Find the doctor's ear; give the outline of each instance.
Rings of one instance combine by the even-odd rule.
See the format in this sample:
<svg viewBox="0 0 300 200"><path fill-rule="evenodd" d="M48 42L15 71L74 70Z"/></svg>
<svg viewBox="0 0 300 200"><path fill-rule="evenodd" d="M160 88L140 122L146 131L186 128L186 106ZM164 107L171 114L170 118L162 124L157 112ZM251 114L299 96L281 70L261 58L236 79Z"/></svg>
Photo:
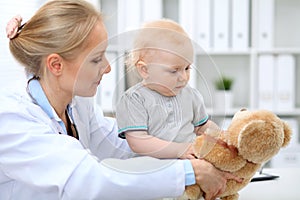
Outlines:
<svg viewBox="0 0 300 200"><path fill-rule="evenodd" d="M46 61L47 67L50 72L54 75L59 76L57 75L61 75L63 66L62 60L63 61L61 56L57 54L53 53L55 54L51 54L47 56Z"/></svg>
<svg viewBox="0 0 300 200"><path fill-rule="evenodd" d="M148 68L145 62L141 60L140 60L136 63L136 67L138 72L143 79L147 79L148 77Z"/></svg>

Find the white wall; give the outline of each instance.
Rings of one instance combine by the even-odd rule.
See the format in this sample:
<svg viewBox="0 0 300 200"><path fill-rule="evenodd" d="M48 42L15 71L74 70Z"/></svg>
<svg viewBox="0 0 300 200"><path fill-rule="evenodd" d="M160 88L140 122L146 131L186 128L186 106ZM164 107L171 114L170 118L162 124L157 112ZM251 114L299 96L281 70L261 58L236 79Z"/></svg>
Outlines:
<svg viewBox="0 0 300 200"><path fill-rule="evenodd" d="M15 84L23 83L25 80L24 68L17 63L11 54L9 50L9 40L6 36L6 30L5 32L7 22L15 15L20 14L23 19L22 23L27 21L34 13L45 0L29 0L25 1L21 0L10 0L6 1L0 1L0 11L1 15L0 20L0 88L9 87Z"/></svg>

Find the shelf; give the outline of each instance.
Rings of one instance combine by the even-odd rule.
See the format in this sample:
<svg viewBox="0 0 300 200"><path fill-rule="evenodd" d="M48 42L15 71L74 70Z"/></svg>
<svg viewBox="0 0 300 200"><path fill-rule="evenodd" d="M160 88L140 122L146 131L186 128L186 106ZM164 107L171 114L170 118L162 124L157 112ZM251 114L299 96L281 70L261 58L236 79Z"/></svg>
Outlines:
<svg viewBox="0 0 300 200"><path fill-rule="evenodd" d="M230 56L233 55L233 56L244 55L249 56L251 53L251 49L245 50L235 50L231 49L225 50L199 50L199 49L195 51L196 56L197 55L201 55L199 56L204 55L223 55L221 56L226 55L224 56L228 55Z"/></svg>
<svg viewBox="0 0 300 200"><path fill-rule="evenodd" d="M300 116L300 108L296 108L295 110L291 111L276 111L275 113L280 116L285 117L293 117Z"/></svg>
<svg viewBox="0 0 300 200"><path fill-rule="evenodd" d="M235 107L225 110L218 110L211 108L207 108L207 112L210 116L219 117L231 117L243 107ZM295 110L291 111L273 111L274 113L280 117L295 117L300 116L300 108L295 108ZM250 109L250 110L254 110L254 109ZM255 110L259 110L257 109L255 109Z"/></svg>
<svg viewBox="0 0 300 200"><path fill-rule="evenodd" d="M257 50L256 53L259 54L300 54L300 48L273 48L269 50Z"/></svg>
<svg viewBox="0 0 300 200"><path fill-rule="evenodd" d="M220 55L224 56L223 55L235 56L242 55L261 54L300 54L300 48L276 48L260 50L259 49L257 50L254 48L250 48L247 50L235 50L231 49L225 50L211 50L213 49L207 50L203 50L199 49L195 51L195 54L198 55Z"/></svg>

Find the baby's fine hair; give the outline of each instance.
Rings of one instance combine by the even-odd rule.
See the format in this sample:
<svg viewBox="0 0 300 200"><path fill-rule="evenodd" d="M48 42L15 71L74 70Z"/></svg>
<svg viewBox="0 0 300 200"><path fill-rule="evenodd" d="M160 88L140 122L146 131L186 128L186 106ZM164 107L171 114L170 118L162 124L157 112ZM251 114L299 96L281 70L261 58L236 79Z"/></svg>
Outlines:
<svg viewBox="0 0 300 200"><path fill-rule="evenodd" d="M131 66L132 67L148 53L150 52L146 50L161 49L159 50L174 51L174 44L178 48L184 48L192 45L190 39L188 35L182 27L181 25L174 21L169 19L160 19L144 23L140 29L139 29L133 45L133 50L130 52L126 61L127 66ZM174 53L177 53L175 48Z"/></svg>
<svg viewBox="0 0 300 200"><path fill-rule="evenodd" d="M52 53L56 53L68 60L75 58L80 51L80 47L84 45L87 37L98 20L103 20L101 15L89 2L82 0L51 0L41 7L29 21L28 20L19 32L17 36L10 40L9 47L11 52L18 62L24 65L26 73L40 76L43 72L42 60L48 55Z"/></svg>

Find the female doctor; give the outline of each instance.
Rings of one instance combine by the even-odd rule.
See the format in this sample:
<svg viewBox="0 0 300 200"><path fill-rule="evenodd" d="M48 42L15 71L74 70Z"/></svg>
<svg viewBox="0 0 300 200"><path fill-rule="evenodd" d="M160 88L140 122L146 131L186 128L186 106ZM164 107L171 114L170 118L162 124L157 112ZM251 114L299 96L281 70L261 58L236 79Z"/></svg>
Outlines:
<svg viewBox="0 0 300 200"><path fill-rule="evenodd" d="M107 47L107 34L100 14L89 4L83 0L52 0L41 7L37 12L27 23L23 24L20 16L14 17L7 25L7 36L10 40L9 47L14 57L24 66L27 73L32 75L28 81L27 87L5 93L2 91L0 99L0 199L29 200L47 200L69 199L74 200L97 199L135 199L139 200L178 196L182 194L186 185L198 183L206 194L206 199L215 199L217 195L223 192L228 179L240 180L230 174L218 171L210 164L200 159L188 160L159 160L148 157L125 159L131 155L125 140L117 139L117 126L115 120L103 117L102 111L95 107L91 98L95 93L103 75L110 71L110 66L105 56L105 51Z"/></svg>

